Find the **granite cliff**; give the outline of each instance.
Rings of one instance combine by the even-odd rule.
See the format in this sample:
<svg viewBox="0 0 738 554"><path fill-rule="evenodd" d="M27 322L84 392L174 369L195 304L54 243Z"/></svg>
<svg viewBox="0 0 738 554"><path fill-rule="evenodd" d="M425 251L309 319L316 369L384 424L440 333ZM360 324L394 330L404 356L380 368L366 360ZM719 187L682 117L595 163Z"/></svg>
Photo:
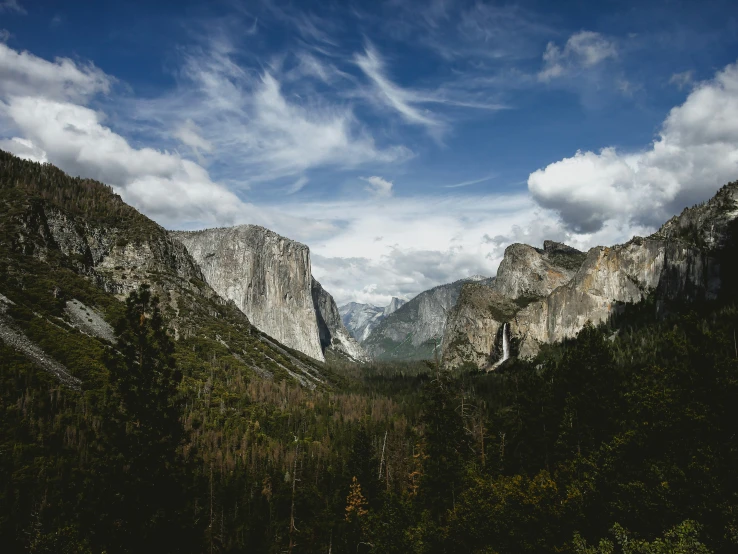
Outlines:
<svg viewBox="0 0 738 554"><path fill-rule="evenodd" d="M356 340L352 337L344 326L337 306L332 296L324 290L318 281L313 278L311 288L312 296L318 327L321 346L324 352L329 348L354 361L362 362L369 361L366 353Z"/></svg>
<svg viewBox="0 0 738 554"><path fill-rule="evenodd" d="M399 309L407 301L394 297L387 306L381 307L353 302L340 306L339 310L344 326L357 341L362 342L367 339L376 326L385 318Z"/></svg>
<svg viewBox="0 0 738 554"><path fill-rule="evenodd" d="M234 227L191 231L170 232L171 236L182 243L198 264L207 283L224 298L232 300L257 328L280 342L317 360L324 361L325 350L329 349L357 361L366 359L365 353L344 327L334 300L311 275L310 251L307 246L256 225L242 225Z"/></svg>
<svg viewBox="0 0 738 554"><path fill-rule="evenodd" d="M482 277L474 277L439 286L421 293L382 320L362 344L369 355L377 359L396 360L430 359L434 357L436 349L444 333L448 311L455 305L463 285L468 282L489 283L493 280Z"/></svg>
<svg viewBox="0 0 738 554"><path fill-rule="evenodd" d="M730 252L734 251L736 219L738 215L738 182L725 185L710 201L684 211L670 220L649 238L636 237L624 244L610 247L595 246L585 255L564 245L547 241L542 251L523 245L512 245L507 249L495 283L488 290L470 287L450 313L443 348L443 359L451 368L469 362L484 369L499 357L499 326L509 321L516 355L529 358L538 352L540 345L575 336L587 321L598 323L605 321L627 304L639 302L653 294L659 306L672 301L685 302L716 299L725 284L733 281L736 274Z"/></svg>
<svg viewBox="0 0 738 554"><path fill-rule="evenodd" d="M219 228L188 232L171 232L171 236L180 241L199 265L208 284L223 297L233 301L257 328L286 345L319 360L324 361L311 287L312 283L309 247L254 224L226 228Z"/></svg>
<svg viewBox="0 0 738 554"><path fill-rule="evenodd" d="M467 283L463 285L458 301L449 313L442 344L442 359L445 364L455 367L468 363L487 370L501 355L501 328L505 322L509 322L520 309L545 297L558 287L569 282L587 255L564 244L546 240L542 250L528 245L516 243L507 247L496 277L492 282Z"/></svg>

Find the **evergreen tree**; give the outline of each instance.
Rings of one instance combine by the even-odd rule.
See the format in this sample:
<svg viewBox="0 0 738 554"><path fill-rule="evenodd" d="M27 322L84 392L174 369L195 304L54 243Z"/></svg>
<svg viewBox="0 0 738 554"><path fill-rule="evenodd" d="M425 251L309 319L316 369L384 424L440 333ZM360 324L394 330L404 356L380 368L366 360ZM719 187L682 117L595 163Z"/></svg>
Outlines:
<svg viewBox="0 0 738 554"><path fill-rule="evenodd" d="M463 468L468 452L468 444L459 402L453 388L454 381L447 372L441 372L426 386L423 410L424 438L424 456L420 486L420 498L426 508L437 518L441 516L454 505L455 496L459 493L463 475Z"/></svg>
<svg viewBox="0 0 738 554"><path fill-rule="evenodd" d="M142 285L140 289L130 294L127 300L125 313L116 326L118 341L115 351L108 352L105 361L110 373L110 402L112 409L105 425L106 443L112 476L104 467L101 472L109 482L97 484L110 492L110 524L114 540L110 550L172 552L195 548L195 543L189 538L194 527L185 520L186 466L178 451L184 438L177 398L177 386L183 376L175 367L173 356L173 342L167 334L158 305L158 299L152 296L148 286Z"/></svg>

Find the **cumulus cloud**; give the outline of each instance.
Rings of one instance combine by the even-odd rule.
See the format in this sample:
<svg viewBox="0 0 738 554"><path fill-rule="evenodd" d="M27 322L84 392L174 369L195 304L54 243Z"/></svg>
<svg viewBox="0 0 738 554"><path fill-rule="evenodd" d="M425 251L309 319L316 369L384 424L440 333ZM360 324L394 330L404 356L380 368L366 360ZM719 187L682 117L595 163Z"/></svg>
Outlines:
<svg viewBox="0 0 738 554"><path fill-rule="evenodd" d="M115 187L127 201L161 222L181 225L187 222L231 222L257 211L224 187L212 181L204 167L177 154L150 148L135 148L122 136L105 124L105 115L82 104L99 94L109 92L114 80L91 64L79 64L63 57L50 62L26 52L17 52L0 43L0 119L14 136L0 141L0 147L26 159L53 163L71 174L97 179ZM193 147L206 148L206 143L198 139L194 126L180 128L179 139ZM259 219L267 219L269 214L258 214Z"/></svg>
<svg viewBox="0 0 738 554"><path fill-rule="evenodd" d="M539 80L546 82L563 76L579 70L593 67L608 59L617 57L617 49L614 43L599 33L588 31L580 31L570 36L562 49L553 42L549 42L543 55L544 66L538 75Z"/></svg>
<svg viewBox="0 0 738 554"><path fill-rule="evenodd" d="M366 190L372 192L377 198L384 198L392 196L393 190L393 182L378 176L372 176L361 179L365 181L371 186L366 187Z"/></svg>
<svg viewBox="0 0 738 554"><path fill-rule="evenodd" d="M40 163L44 163L49 162L45 151L35 145L29 140L18 137L13 137L12 139L0 140L0 149L10 152L21 158Z"/></svg>
<svg viewBox="0 0 738 554"><path fill-rule="evenodd" d="M528 180L529 190L540 205L556 211L568 229L585 233L598 231L607 222L613 220L644 226L656 226L687 205L693 204L712 195L719 186L738 177L738 64L731 64L717 74L714 79L698 84L683 104L672 109L663 123L658 137L647 149L627 154L609 146L598 152L577 152L574 156L551 164L531 174Z"/></svg>
<svg viewBox="0 0 738 554"><path fill-rule="evenodd" d="M5 111L7 115L26 138L25 146L49 159L74 175L82 175L102 181L118 188L126 199L155 217L163 217L169 220L180 218L186 220L210 220L216 215L232 219L241 202L233 193L211 181L207 173L201 166L177 155L149 148L135 149L121 136L102 124L100 114L86 107L38 97L13 97L8 101Z"/></svg>
<svg viewBox="0 0 738 554"><path fill-rule="evenodd" d="M41 95L45 97L75 101L81 101L99 93L109 92L115 80L92 64L78 64L67 58L58 58L53 62L42 59L28 52L18 52L0 41L0 96L32 96Z"/></svg>

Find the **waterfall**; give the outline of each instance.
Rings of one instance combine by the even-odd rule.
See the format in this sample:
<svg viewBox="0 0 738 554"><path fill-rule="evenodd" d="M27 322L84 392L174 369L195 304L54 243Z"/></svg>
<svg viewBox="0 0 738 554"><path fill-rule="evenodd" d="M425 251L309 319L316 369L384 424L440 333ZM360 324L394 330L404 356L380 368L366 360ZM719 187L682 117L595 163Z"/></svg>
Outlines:
<svg viewBox="0 0 738 554"><path fill-rule="evenodd" d="M501 358L489 369L489 371L494 370L507 360L509 359L509 338L508 323L504 323L502 330L503 353Z"/></svg>
<svg viewBox="0 0 738 554"><path fill-rule="evenodd" d="M506 361L509 357L509 341L508 334L509 336L508 327L508 323L503 323L503 356L501 362Z"/></svg>

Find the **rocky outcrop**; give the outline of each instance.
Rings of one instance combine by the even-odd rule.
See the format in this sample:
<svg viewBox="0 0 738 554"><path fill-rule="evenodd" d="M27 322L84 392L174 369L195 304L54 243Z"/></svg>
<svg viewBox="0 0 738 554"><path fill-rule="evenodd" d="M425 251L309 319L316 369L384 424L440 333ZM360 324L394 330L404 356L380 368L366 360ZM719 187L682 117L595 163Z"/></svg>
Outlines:
<svg viewBox="0 0 738 554"><path fill-rule="evenodd" d="M629 303L636 303L653 294L659 307L674 301L683 302L714 299L733 284L738 273L738 263L734 261L737 243L738 183L725 185L710 201L684 211L670 220L657 232L646 238L636 237L621 246L591 248L586 256L564 245L547 242L543 251L524 245L512 245L507 249L493 290L518 304L515 313L495 315L495 308L485 308L483 299L490 298L491 292L463 295L460 302L450 314L444 345L444 358L451 367L468 361L484 368L495 355L496 342L491 344L490 334L497 333L500 324L509 321L517 356L533 357L541 345L576 336L587 321L597 324L607 320ZM489 358L485 359L482 352L490 346Z"/></svg>
<svg viewBox="0 0 738 554"><path fill-rule="evenodd" d="M337 306L331 295L325 291L318 281L312 278L312 297L317 320L320 340L323 351L330 349L354 361L361 362L369 361L365 351L349 333L344 326Z"/></svg>
<svg viewBox="0 0 738 554"><path fill-rule="evenodd" d="M252 324L283 344L319 360L324 360L315 308L313 303L310 253L307 246L279 235L263 227L252 225L189 232L172 232L171 235L182 243L198 264L207 283L224 298L231 300L247 315Z"/></svg>
<svg viewBox="0 0 738 554"><path fill-rule="evenodd" d="M371 333L379 324L384 319L405 304L405 300L393 297L390 302L386 307L381 307L353 302L341 306L339 310L344 325L349 332L357 341L362 342L368 338Z"/></svg>
<svg viewBox="0 0 738 554"><path fill-rule="evenodd" d="M450 284L442 285L421 293L381 321L362 344L369 355L377 359L398 359L405 360L433 358L443 336L448 312L455 305L462 287L469 279L463 279ZM481 278L478 282L489 284L492 280Z"/></svg>
<svg viewBox="0 0 738 554"><path fill-rule="evenodd" d="M406 303L406 301L393 296L390 302L383 310L383 315L386 317L390 315L396 311Z"/></svg>
<svg viewBox="0 0 738 554"><path fill-rule="evenodd" d="M518 305L489 286L478 283L466 283L462 287L457 303L449 313L442 343L442 361L445 366L454 368L468 364L487 370L501 356L501 334L504 323L510 320L518 309Z"/></svg>
<svg viewBox="0 0 738 554"><path fill-rule="evenodd" d="M503 259L499 266L494 286L495 290L505 297L512 299L533 299L546 296L558 287L569 282L586 257L584 253L563 244L545 240L543 251L528 245L516 243L506 248Z"/></svg>
<svg viewBox="0 0 738 554"><path fill-rule="evenodd" d="M554 342L575 336L588 320L595 324L605 321L627 303L639 302L652 292L661 300L693 301L699 298L715 299L720 287L720 264L713 255L696 247L680 241L636 238L625 244L612 247L597 247L590 250L584 264L569 283L555 290L543 300L531 304L517 314L512 323L512 333L520 338L526 355L530 356L537 352L537 346L542 343Z"/></svg>
<svg viewBox="0 0 738 554"><path fill-rule="evenodd" d="M455 308L449 312L442 348L442 359L447 366L456 368L464 364L473 364L482 369L489 369L500 356L502 345L501 329L505 322L509 322L520 309L529 304L539 302L554 290L571 281L587 255L564 244L545 240L543 249L517 243L507 247L496 277L488 287L478 283L465 284Z"/></svg>

